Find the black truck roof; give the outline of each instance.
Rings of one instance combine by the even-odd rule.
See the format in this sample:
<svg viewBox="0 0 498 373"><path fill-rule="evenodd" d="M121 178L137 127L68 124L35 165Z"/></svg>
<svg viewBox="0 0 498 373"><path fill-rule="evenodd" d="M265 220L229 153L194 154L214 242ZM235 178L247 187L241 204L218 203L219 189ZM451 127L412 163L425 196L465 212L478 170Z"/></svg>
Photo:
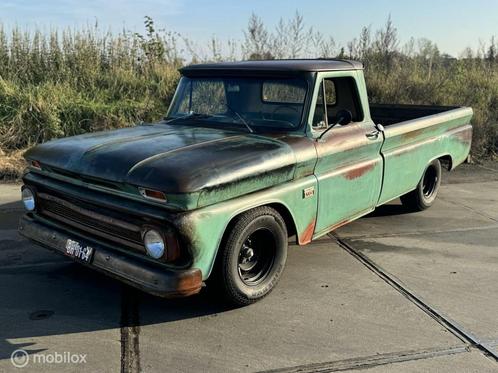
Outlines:
<svg viewBox="0 0 498 373"><path fill-rule="evenodd" d="M181 73L186 76L201 75L207 75L223 73L226 74L243 72L246 73L282 73L287 74L309 72L340 70L356 70L363 69L363 65L359 62L350 60L334 59L283 59L279 60L257 60L234 62L211 63L190 65L180 69Z"/></svg>

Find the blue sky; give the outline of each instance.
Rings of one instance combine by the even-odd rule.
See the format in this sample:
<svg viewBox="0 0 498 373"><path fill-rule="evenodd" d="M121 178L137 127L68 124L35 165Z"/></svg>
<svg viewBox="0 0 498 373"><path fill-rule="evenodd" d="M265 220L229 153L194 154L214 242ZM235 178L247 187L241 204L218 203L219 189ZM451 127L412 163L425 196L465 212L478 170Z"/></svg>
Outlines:
<svg viewBox="0 0 498 373"><path fill-rule="evenodd" d="M254 0L250 1L222 0L77 0L0 0L0 20L9 27L16 24L24 28L80 27L98 20L101 27L119 31L124 28L141 31L144 14L152 16L158 25L176 31L201 44L213 35L223 40L228 38L243 39L242 30L252 12L258 14L270 28L282 17L290 19L297 9L304 17L307 25L333 36L338 43L344 44L360 33L361 27L371 25L374 30L383 25L390 13L402 41L406 41L412 36L416 38L424 37L436 42L443 52L457 55L466 47L478 48L480 41L487 43L492 35L498 36L498 0L492 0L417 0L358 0L354 1L324 0Z"/></svg>

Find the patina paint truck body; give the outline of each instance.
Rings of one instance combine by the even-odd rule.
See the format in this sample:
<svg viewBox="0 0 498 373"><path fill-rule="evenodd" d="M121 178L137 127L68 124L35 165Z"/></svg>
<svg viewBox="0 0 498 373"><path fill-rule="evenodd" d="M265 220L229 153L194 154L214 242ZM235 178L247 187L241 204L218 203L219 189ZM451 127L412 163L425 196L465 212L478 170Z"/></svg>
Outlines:
<svg viewBox="0 0 498 373"><path fill-rule="evenodd" d="M380 205L416 190L430 163L441 159L451 170L467 158L470 149L472 132L470 108L399 105L369 105L361 63L333 60L288 60L196 65L181 70L186 82L180 83L177 97L190 90L190 106L184 117L177 115L156 124L148 124L107 132L88 134L48 142L29 150L25 156L31 164L23 179L26 186L33 190L37 207L21 218L20 233L45 246L67 254L67 239L93 247L92 258L86 264L151 293L163 296L195 294L210 276L228 235L239 217L252 210L266 206L283 218L286 232L302 245L372 211ZM224 82L227 101L233 94L240 103L245 88L260 84L248 97L263 102L261 117L252 120L250 110L234 116L236 124L195 118L191 109L194 81ZM301 107L292 100L265 103L271 93L282 86L280 80L261 94L261 88L277 79L300 79L288 84L303 90ZM150 258L142 243L144 227L157 227L165 237L167 256L158 259ZM158 191L165 199L147 198L143 190ZM257 126L258 120L275 125L281 122L283 128ZM174 101L169 113L185 103ZM295 116L295 126L288 125ZM348 120L343 124L344 111ZM189 88L181 87L190 82Z"/></svg>

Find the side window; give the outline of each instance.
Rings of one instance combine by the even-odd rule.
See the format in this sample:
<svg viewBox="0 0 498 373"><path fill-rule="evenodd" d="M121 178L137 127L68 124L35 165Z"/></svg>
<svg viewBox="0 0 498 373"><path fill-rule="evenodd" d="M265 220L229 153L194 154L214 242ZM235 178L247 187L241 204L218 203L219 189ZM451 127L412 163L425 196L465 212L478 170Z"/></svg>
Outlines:
<svg viewBox="0 0 498 373"><path fill-rule="evenodd" d="M359 122L363 120L363 114L355 80L351 77L339 77L337 78L328 78L323 80L319 93L312 124L314 129L320 130L326 128L330 125L337 122L338 118L338 113L342 110L346 110L352 113L353 122Z"/></svg>
<svg viewBox="0 0 498 373"><path fill-rule="evenodd" d="M333 79L325 79L324 81L325 91L326 103L328 107L330 106L334 106L336 103L336 88Z"/></svg>
<svg viewBox="0 0 498 373"><path fill-rule="evenodd" d="M336 103L336 90L335 85L333 79L326 79L322 81L322 83L318 95L317 102L314 114L313 123L313 128L318 130L322 129L326 129L328 126L328 122L326 116L328 116L327 113L330 107L334 106ZM324 101L324 96L325 98L325 104Z"/></svg>
<svg viewBox="0 0 498 373"><path fill-rule="evenodd" d="M320 84L313 118L312 125L314 129L318 130L327 128L327 123L325 110L324 97L324 87L323 82Z"/></svg>

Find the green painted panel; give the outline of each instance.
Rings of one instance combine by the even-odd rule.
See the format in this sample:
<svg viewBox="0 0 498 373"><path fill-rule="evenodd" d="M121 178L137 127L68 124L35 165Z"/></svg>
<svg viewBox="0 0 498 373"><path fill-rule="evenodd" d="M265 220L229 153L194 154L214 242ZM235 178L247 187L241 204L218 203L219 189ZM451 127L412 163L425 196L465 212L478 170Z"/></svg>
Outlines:
<svg viewBox="0 0 498 373"><path fill-rule="evenodd" d="M470 147L470 128L468 124L472 116L472 109L457 109L443 113L387 127L385 131L385 142L382 148L382 152L385 162L385 172L382 192L378 204L380 205L398 197L414 189L420 180L428 164L434 159L449 155L452 159L455 166L460 163L467 157ZM466 134L464 139L458 134L462 131Z"/></svg>
<svg viewBox="0 0 498 373"><path fill-rule="evenodd" d="M380 150L383 140L382 134L368 138L367 134L376 131L374 124L370 119L368 105L363 105L363 121L333 128L317 142L317 149L318 159L315 171L318 181L319 202L317 220L314 237L317 237L345 223L354 217L373 209L380 194L383 168ZM344 71L340 72L319 73L314 92L318 92L322 79L333 78L352 77L356 83L359 98L362 103L367 103L366 91L362 75L355 71ZM313 117L313 111L310 117L310 124ZM318 136L321 132L313 132ZM316 106L317 97L314 101Z"/></svg>
<svg viewBox="0 0 498 373"><path fill-rule="evenodd" d="M244 196L183 214L180 218L178 224L182 233L189 236L191 241L191 248L194 258L193 267L198 268L202 271L204 280L208 277L213 266L217 251L226 228L231 220L241 213L255 207L270 204L278 204L288 209L294 221L298 234L299 240L305 239L307 234L311 238L310 231L314 226L318 200L316 190L317 185L316 178L312 175L305 178ZM305 198L304 189L314 188L315 192L312 196Z"/></svg>

